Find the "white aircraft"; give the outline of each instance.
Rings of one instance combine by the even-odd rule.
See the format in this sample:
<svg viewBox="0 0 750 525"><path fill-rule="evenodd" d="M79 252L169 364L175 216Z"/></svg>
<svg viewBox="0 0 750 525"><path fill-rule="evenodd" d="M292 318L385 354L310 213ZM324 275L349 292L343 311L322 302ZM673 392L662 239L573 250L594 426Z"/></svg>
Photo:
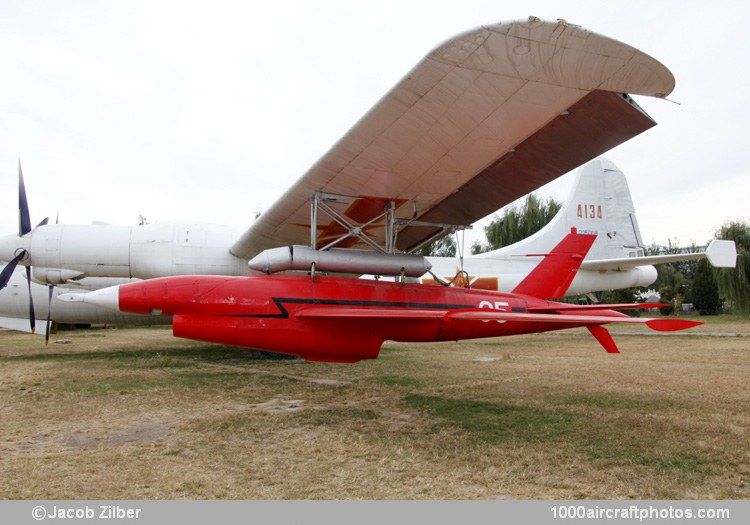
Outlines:
<svg viewBox="0 0 750 525"><path fill-rule="evenodd" d="M87 324L153 325L158 324L169 324L169 317L145 316L117 312L82 303L66 303L59 300L57 296L67 293L77 293L95 290L133 281L129 279L87 278L77 282L72 282L63 287L50 288L33 282L29 285L21 269L17 267L11 275L6 287L0 294L0 327L27 332L31 331L29 306L36 304L34 315L36 326L42 326L47 319L58 324L68 324L72 325ZM29 291L31 292L33 300L29 301ZM4 269L6 265L0 265L0 272ZM38 331L40 335L46 332ZM50 337L48 331L45 336Z"/></svg>
<svg viewBox="0 0 750 525"><path fill-rule="evenodd" d="M306 243L308 251L297 249L298 261L284 261L278 268L420 276L430 267L421 257L406 255L450 232L467 226L656 124L627 93L664 98L674 89L674 78L668 69L651 57L627 45L566 22L547 22L531 17L526 20L481 27L449 39L426 56L251 227L243 232L227 227L187 221L173 221L137 226L47 224L31 227L20 168L19 233L0 238L0 259L9 263L0 277L1 288L21 263L36 282L50 286L63 285L91 277L148 278L171 275L200 274L236 275L250 272L247 261L264 270L265 250Z"/></svg>
<svg viewBox="0 0 750 525"><path fill-rule="evenodd" d="M581 233L597 234L596 239L566 293L569 296L622 288L650 286L657 278L655 264L707 258L714 267L735 267L737 256L735 243L731 241L713 240L703 252L647 256L636 218L635 210L625 176L613 163L601 157L587 164L578 173L570 195L552 221L535 234L517 243L489 252L462 258L427 258L432 264L432 272L440 280L451 281L459 272L458 285L482 289L512 291L572 228ZM422 278L423 282L435 281L430 278Z"/></svg>
<svg viewBox="0 0 750 525"><path fill-rule="evenodd" d="M736 263L736 249L733 241L712 240L705 252L652 256L644 256L644 247L625 175L610 161L600 158L585 165L577 174L570 195L552 221L537 233L515 244L490 252L462 258L427 257L434 278L424 274L421 282L453 281L452 285L508 292L515 288L540 262L543 254L548 253L573 228L582 233L594 233L598 236L565 294L576 295L597 291L631 287L644 287L653 283L657 276L654 264L707 258L714 267L734 267ZM51 304L47 305L47 287L32 282L33 304L38 304L35 314L38 325L49 315L56 323L77 324L103 323L108 324L167 324L170 318L122 313L80 302L66 302L58 300L59 295L97 289L124 283L131 279L99 278L83 278L54 288ZM26 280L20 268L16 268L5 291L0 292L0 327L29 331L29 304Z"/></svg>

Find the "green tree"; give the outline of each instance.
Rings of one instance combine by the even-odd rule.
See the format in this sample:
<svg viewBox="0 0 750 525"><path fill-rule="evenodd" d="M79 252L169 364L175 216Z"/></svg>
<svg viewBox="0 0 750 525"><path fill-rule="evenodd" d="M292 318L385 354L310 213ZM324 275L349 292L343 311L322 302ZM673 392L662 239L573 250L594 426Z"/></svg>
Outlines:
<svg viewBox="0 0 750 525"><path fill-rule="evenodd" d="M488 245L475 240L472 244L471 249L471 255L475 255L489 251L490 249Z"/></svg>
<svg viewBox="0 0 750 525"><path fill-rule="evenodd" d="M694 308L698 310L701 315L714 315L718 313L721 308L718 289L714 276L713 270L706 259L703 259L698 262L697 268L692 285L692 300Z"/></svg>
<svg viewBox="0 0 750 525"><path fill-rule="evenodd" d="M657 279L650 287L659 292L660 302L672 304L659 309L663 315L678 314L684 302L691 302L691 285L695 270L696 261L678 261L680 262L657 264ZM677 254L686 251L686 249L680 247L678 240L668 240L667 245L663 246L653 244L645 250L646 255L654 255ZM687 250L697 251L694 242Z"/></svg>
<svg viewBox="0 0 750 525"><path fill-rule="evenodd" d="M671 305L659 308L660 312L664 315L669 315L673 314L675 310L674 306L674 302L676 295L675 289L673 285L666 284L659 288L658 290L660 297L660 302L665 304L669 304Z"/></svg>
<svg viewBox="0 0 750 525"><path fill-rule="evenodd" d="M517 242L537 232L553 218L561 208L562 204L553 198L543 201L533 194L529 194L522 206L518 207L514 205L504 211L502 216L493 220L484 230L488 241L487 250L497 249ZM482 251L488 251L472 246L472 253L478 253Z"/></svg>
<svg viewBox="0 0 750 525"><path fill-rule="evenodd" d="M456 253L456 244L452 235L448 235L428 245L419 250L419 254L424 256L447 257L455 257Z"/></svg>
<svg viewBox="0 0 750 525"><path fill-rule="evenodd" d="M640 302L638 295L642 290L639 288L626 288L622 289L615 289L601 292L599 297L602 303L633 303Z"/></svg>
<svg viewBox="0 0 750 525"><path fill-rule="evenodd" d="M750 311L750 221L732 221L722 226L717 232L716 238L735 241L738 254L737 268L720 268L716 273L716 278L720 293L724 297L733 302L735 309L746 312Z"/></svg>
<svg viewBox="0 0 750 525"><path fill-rule="evenodd" d="M681 299L687 302L691 302L691 284L695 274L697 263L695 260L689 260L670 263L666 263L657 265L657 280L650 286L661 293L661 289L666 287L672 291L667 293L670 296L668 300L672 302L678 293ZM645 250L646 255L659 255L676 254L684 252L687 250L693 252L698 251L694 242L689 248L685 249L680 247L677 239L669 240L666 246L661 246L653 244Z"/></svg>

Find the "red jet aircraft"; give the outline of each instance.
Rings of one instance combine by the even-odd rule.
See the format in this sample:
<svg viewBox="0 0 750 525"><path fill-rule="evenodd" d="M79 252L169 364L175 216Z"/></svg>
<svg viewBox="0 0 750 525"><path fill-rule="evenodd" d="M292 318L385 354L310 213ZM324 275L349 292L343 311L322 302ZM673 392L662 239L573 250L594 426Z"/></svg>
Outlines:
<svg viewBox="0 0 750 525"><path fill-rule="evenodd" d="M241 277L202 276L179 276L160 278L108 288L84 294L68 294L61 299L90 303L131 313L173 316L173 334L178 337L298 355L312 361L349 362L376 358L384 341L422 342L458 340L541 332L586 326L608 352L619 352L604 324L615 322L643 323L655 330L670 331L686 329L703 323L684 320L633 318L612 309L657 307L651 304L575 305L549 301L541 297L562 297L594 240L595 235L580 235L573 231L562 240L512 293L504 293L420 284L382 282L339 277L300 275L253 275Z"/></svg>

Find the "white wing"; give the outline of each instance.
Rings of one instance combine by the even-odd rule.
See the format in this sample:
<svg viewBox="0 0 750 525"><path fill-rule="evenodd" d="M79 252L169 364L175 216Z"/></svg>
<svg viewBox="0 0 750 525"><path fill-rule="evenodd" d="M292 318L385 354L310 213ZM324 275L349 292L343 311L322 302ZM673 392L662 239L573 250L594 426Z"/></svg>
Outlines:
<svg viewBox="0 0 750 525"><path fill-rule="evenodd" d="M316 191L361 197L345 204L340 212L355 221L375 215L393 200L399 217L436 223L468 225L656 124L623 92L662 97L673 91L674 77L660 62L627 45L570 24L546 22L533 18L479 28L452 38L426 56L232 246L231 252L248 259L265 249L288 244L307 244L310 240L310 200ZM434 234L438 228L410 225L399 231L397 249L407 251ZM318 238L321 243L343 231L333 220L318 224ZM386 236L382 222L370 225L368 233L380 241Z"/></svg>

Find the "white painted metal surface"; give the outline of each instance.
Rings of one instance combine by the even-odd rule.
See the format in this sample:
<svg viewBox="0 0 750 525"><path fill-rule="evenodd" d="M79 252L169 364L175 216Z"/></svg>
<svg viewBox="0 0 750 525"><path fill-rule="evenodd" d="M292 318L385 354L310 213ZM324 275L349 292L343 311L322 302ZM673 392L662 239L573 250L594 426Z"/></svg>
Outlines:
<svg viewBox="0 0 750 525"><path fill-rule="evenodd" d="M59 324L90 324L94 323L111 324L168 324L172 320L167 317L143 316L123 313L82 303L74 304L64 303L57 298L61 295L67 293L86 292L129 282L125 279L103 278L87 278L62 287L54 287L51 308L51 319ZM17 267L6 287L0 293L0 327L19 331L30 332L28 287L23 268ZM48 307L48 287L33 283L31 289L35 307L37 334L44 336Z"/></svg>
<svg viewBox="0 0 750 525"><path fill-rule="evenodd" d="M490 252L464 258L463 267L472 281L496 282L499 290L511 291L538 263L543 257L527 255L548 253L573 227L580 233L596 234L597 238L572 283L566 295L575 295L604 290L648 286L656 280L657 270L651 265L666 262L706 258L718 266L734 266L736 257L734 243L730 241L714 241L706 252L652 257L645 257L642 239L635 216L635 209L624 174L612 163L605 159L597 159L584 166L578 173L571 193L554 219L539 232L515 244ZM461 267L459 259L429 258L435 274L449 281Z"/></svg>
<svg viewBox="0 0 750 525"><path fill-rule="evenodd" d="M424 256L409 254L385 254L371 251L347 249L333 249L326 251L313 250L309 247L299 245L266 250L251 260L248 265L251 269L264 273L275 273L291 270L311 271L310 270L353 274L374 273L380 275L419 277L431 269L431 265Z"/></svg>
<svg viewBox="0 0 750 525"><path fill-rule="evenodd" d="M285 244L304 244L310 234L302 225L309 224L308 200L314 191L388 198L414 203L420 214L424 214L489 166L592 91L599 90L665 97L674 87L674 77L661 63L632 47L574 25L532 19L487 26L454 37L432 51L363 118L232 246L233 254L249 258L267 248ZM433 222L451 222L433 218Z"/></svg>

